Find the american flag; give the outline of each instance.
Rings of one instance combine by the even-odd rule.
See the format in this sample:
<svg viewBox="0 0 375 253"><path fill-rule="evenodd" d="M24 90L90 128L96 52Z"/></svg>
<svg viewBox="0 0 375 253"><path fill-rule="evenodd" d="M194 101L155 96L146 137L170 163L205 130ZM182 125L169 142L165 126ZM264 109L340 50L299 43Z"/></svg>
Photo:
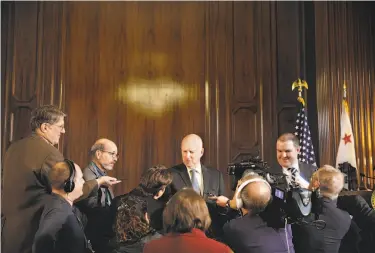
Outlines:
<svg viewBox="0 0 375 253"><path fill-rule="evenodd" d="M299 138L300 144L300 152L298 155L298 160L303 163L308 164L312 164L316 165L316 161L310 132L308 123L307 114L307 110L302 104L298 113L297 116L295 128L295 132L294 134Z"/></svg>

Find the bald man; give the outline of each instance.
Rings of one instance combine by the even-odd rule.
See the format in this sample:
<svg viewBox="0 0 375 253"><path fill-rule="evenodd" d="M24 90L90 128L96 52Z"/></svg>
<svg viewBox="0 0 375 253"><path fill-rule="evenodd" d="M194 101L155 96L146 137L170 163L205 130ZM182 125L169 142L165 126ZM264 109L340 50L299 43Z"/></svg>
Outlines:
<svg viewBox="0 0 375 253"><path fill-rule="evenodd" d="M170 193L164 194L167 195L173 194L185 187L190 187L192 188L207 200L207 204L212 220L210 231L207 235L214 238L219 239L222 235L222 226L225 220L223 215L219 215L219 211L215 200L209 200L209 196L218 196L225 195L225 187L222 173L216 169L208 168L201 163L201 159L204 153L203 143L201 138L195 134L189 134L182 139L181 146L181 154L183 163L170 168L173 179L169 189Z"/></svg>
<svg viewBox="0 0 375 253"><path fill-rule="evenodd" d="M242 184L246 185L242 188L237 189L241 192L237 193L243 204L242 208L244 216L232 220L224 225L224 242L228 244L234 252L242 253L262 253L277 252L294 253L294 249L290 232L286 233L285 228L273 228L267 225L267 223L259 214L265 210L271 199L271 188L269 184L258 175L250 175L242 180ZM288 234L288 240L286 240L286 234ZM258 180L256 181L250 182L249 180Z"/></svg>
<svg viewBox="0 0 375 253"><path fill-rule="evenodd" d="M106 252L109 238L112 238L111 231L110 207L112 203L113 195L111 187L100 187L96 193L92 194L88 198L77 205L82 212L87 216L87 223L86 232L89 239L91 240L93 248L97 253ZM114 166L119 158L117 146L113 141L103 138L96 141L91 148L90 151L91 160L88 166L83 170L83 178L86 180L97 179L107 175L107 172L113 170Z"/></svg>
<svg viewBox="0 0 375 253"><path fill-rule="evenodd" d="M190 134L183 138L181 145L181 154L183 163L175 166L170 169L172 173L173 179L171 186L172 194L185 187L190 187L197 191L201 196L206 197L210 195L217 195L215 196L225 195L225 187L222 173L218 170L205 167L201 162L201 159L204 153L203 143L201 138L195 134Z"/></svg>
<svg viewBox="0 0 375 253"><path fill-rule="evenodd" d="M113 170L113 168L119 157L117 147L113 141L104 138L96 141L90 150L91 161L87 167L83 170L83 176L86 181L99 178L107 175L107 171ZM107 187L101 187L95 195L90 197L88 203L92 207L101 207L110 206L113 196L111 189Z"/></svg>

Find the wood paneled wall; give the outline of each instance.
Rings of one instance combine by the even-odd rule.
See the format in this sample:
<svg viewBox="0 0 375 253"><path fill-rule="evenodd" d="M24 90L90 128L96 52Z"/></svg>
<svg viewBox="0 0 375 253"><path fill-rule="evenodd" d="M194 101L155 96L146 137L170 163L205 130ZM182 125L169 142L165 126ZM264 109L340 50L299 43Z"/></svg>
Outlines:
<svg viewBox="0 0 375 253"><path fill-rule="evenodd" d="M312 3L288 2L15 2L2 3L2 38L2 73L2 96L3 100L2 121L2 155L10 143L29 134L28 122L30 109L49 102L58 105L67 112L66 126L67 130L59 146L64 155L74 160L83 167L88 163L88 150L97 138L106 137L116 142L119 148L120 158L112 174L125 180L116 190L117 194L126 192L137 185L141 172L155 164L173 165L180 162L180 141L187 133L198 133L203 139L205 148L204 163L226 173L227 163L247 158L250 153L258 153L272 165L276 165L275 142L280 133L293 130L297 107L296 93L291 91L291 83L299 77L306 79L310 85L307 97L309 108L309 120L316 151L322 149L318 142L337 142L323 135L317 123L322 106L316 98L320 93L321 82L314 84L320 70L315 70L315 42L316 46L317 67L321 68L321 41L315 40L314 27L319 25L316 20L322 10ZM321 160L327 161L325 153Z"/></svg>
<svg viewBox="0 0 375 253"><path fill-rule="evenodd" d="M318 123L320 146L319 151L321 159L321 164L335 164L340 135L340 121L341 105L343 94L343 84L346 80L347 88L347 99L350 110L350 118L353 130L358 170L371 178L375 176L373 172L375 152L375 30L374 3L336 2L315 2L315 13L316 35L315 40L316 46L317 108L319 117ZM373 180L366 180L368 188L373 188Z"/></svg>

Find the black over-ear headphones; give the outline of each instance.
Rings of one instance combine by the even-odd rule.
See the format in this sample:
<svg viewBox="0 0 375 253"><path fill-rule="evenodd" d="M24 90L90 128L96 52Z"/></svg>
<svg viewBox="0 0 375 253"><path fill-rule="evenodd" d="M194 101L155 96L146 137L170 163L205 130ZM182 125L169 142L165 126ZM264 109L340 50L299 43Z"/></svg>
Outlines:
<svg viewBox="0 0 375 253"><path fill-rule="evenodd" d="M64 161L68 166L70 173L70 174L69 178L65 181L64 186L64 191L67 193L69 193L73 191L75 186L74 180L75 176L75 167L74 162L68 159L65 159Z"/></svg>

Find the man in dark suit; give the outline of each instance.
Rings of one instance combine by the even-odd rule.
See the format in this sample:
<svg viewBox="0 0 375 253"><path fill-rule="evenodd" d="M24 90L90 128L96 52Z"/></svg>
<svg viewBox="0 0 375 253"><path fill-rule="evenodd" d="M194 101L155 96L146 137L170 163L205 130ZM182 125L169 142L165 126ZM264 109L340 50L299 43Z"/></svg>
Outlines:
<svg viewBox="0 0 375 253"><path fill-rule="evenodd" d="M375 211L366 201L361 195L355 195L347 194L346 196L344 191L340 197L339 195L337 202L337 207L348 212L352 216L352 220L358 227L357 231L352 229L352 233L350 236L348 235L344 238L343 243L340 249L340 252L350 252L347 250L345 251L344 250L350 247L359 247L361 252L365 253L369 253L373 251L375 247ZM356 236L361 238L359 243L352 239ZM351 252L355 252L354 250L349 251Z"/></svg>
<svg viewBox="0 0 375 253"><path fill-rule="evenodd" d="M310 180L313 173L317 168L316 166L309 164L305 164L298 161L298 155L300 151L300 147L299 140L294 134L290 133L286 133L281 135L278 139L276 144L277 156L277 160L281 168L282 172L286 177L287 183L290 184L293 182L294 184L307 189L309 185ZM295 179L293 179L292 169L295 169Z"/></svg>
<svg viewBox="0 0 375 253"><path fill-rule="evenodd" d="M299 224L293 228L293 241L296 253L307 253L324 252L335 253L339 252L340 245L342 240L348 231L351 225L351 220L350 216L347 212L342 210L337 207L337 198L344 185L344 176L339 170L328 165L325 165L316 172L314 174L311 180L311 189L315 190L319 189L321 197L319 201L321 205L320 212L316 213L318 214L321 225L324 225L320 229L313 224ZM315 220L313 213L311 216L305 219L305 221L310 222Z"/></svg>
<svg viewBox="0 0 375 253"><path fill-rule="evenodd" d="M47 252L54 253L61 253L65 252L76 253L84 253L88 243L85 238L83 227L78 216L75 215L73 207L73 201L77 199L82 195L84 182L81 170L79 166L71 161L64 161L54 165L48 174L49 181L51 181L52 193L45 196L43 200L44 206L38 229L35 236L32 251L34 253L43 253Z"/></svg>
<svg viewBox="0 0 375 253"><path fill-rule="evenodd" d="M225 188L223 176L219 170L208 168L201 163L201 158L204 153L203 143L201 138L195 134L190 134L183 138L181 145L181 151L183 163L175 166L170 169L173 178L170 189L172 195L184 187L191 187L202 196L205 198L213 221L211 230L215 237L220 237L221 231L221 223L218 212L217 202L222 201L220 205L225 206L227 198L221 198L218 200L210 200L210 196L225 196Z"/></svg>
<svg viewBox="0 0 375 253"><path fill-rule="evenodd" d="M63 156L54 146L58 144L61 134L65 133L64 120L65 114L58 108L52 105L46 105L35 109L32 113L30 122L33 133L28 137L18 141L11 145L4 156L3 171L2 208L2 213L4 216L4 221L2 235L2 252L13 253L22 253L31 252L32 245L35 233L36 233L43 206L41 199L51 191L50 183L48 179L47 175L53 165L64 160ZM92 190L97 190L98 185L105 184L109 185L117 182L115 178L107 177L100 180L87 181L84 185L82 199L87 197Z"/></svg>
<svg viewBox="0 0 375 253"><path fill-rule="evenodd" d="M235 195L235 206L242 209L244 216L232 220L224 225L224 242L228 244L235 253L261 253L276 252L293 253L294 249L290 232L287 232L285 228L275 228L268 225L266 220L262 218L261 213L265 210L271 199L271 186L261 177L257 175L249 175L239 181L239 187Z"/></svg>
<svg viewBox="0 0 375 253"><path fill-rule="evenodd" d="M171 188L172 194L185 187L190 187L197 191L202 196L206 198L210 195L220 196L221 195L225 195L225 187L222 173L218 170L205 167L201 162L201 158L204 153L203 143L201 138L198 135L190 134L183 139L181 145L181 151L183 163L175 166L170 169L173 177Z"/></svg>
<svg viewBox="0 0 375 253"><path fill-rule="evenodd" d="M98 190L93 192L89 197L77 204L80 209L87 217L86 233L89 239L91 240L94 251L98 253L106 252L107 250L108 242L111 237L112 232L110 212L110 207L114 196L111 187L101 186ZM107 175L107 171L111 171L119 158L117 146L113 141L103 138L96 141L90 150L91 161L87 167L83 171L83 177L85 181L87 181L100 178Z"/></svg>

